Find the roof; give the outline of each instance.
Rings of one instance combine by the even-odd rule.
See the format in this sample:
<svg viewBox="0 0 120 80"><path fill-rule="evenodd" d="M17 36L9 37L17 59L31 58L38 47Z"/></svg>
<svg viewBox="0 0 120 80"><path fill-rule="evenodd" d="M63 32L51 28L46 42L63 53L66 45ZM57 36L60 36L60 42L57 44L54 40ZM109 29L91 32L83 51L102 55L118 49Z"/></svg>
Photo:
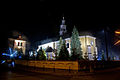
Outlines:
<svg viewBox="0 0 120 80"><path fill-rule="evenodd" d="M52 52L53 51L52 47L47 47L46 52Z"/></svg>

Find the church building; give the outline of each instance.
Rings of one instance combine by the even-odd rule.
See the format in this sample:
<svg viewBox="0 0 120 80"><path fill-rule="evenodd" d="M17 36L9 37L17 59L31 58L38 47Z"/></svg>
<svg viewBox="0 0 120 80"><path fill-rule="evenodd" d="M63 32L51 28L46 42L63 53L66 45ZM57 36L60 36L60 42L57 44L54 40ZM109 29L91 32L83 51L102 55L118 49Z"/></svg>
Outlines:
<svg viewBox="0 0 120 80"><path fill-rule="evenodd" d="M92 36L88 35L83 35L85 36L79 36L80 42L81 42L81 46L83 54L84 55L82 55L84 59L86 56L87 56L89 60L93 60L93 56L96 55L96 57L98 53L97 52L96 42L96 38ZM49 60L54 60L55 55L53 50L57 49L55 50L57 50L59 43L59 39L54 41L43 43L45 44L38 45L38 47L37 51L39 51L41 48L42 46L42 50L43 48L46 52L47 58ZM71 38L69 37L65 37L65 35L67 31L66 25L65 24L65 20L63 16L62 23L60 26L60 30L59 35L63 37L63 38L66 42L66 43L67 51L68 49L70 56L71 54L71 45L70 47L71 43ZM48 48L50 49L52 50L48 50Z"/></svg>

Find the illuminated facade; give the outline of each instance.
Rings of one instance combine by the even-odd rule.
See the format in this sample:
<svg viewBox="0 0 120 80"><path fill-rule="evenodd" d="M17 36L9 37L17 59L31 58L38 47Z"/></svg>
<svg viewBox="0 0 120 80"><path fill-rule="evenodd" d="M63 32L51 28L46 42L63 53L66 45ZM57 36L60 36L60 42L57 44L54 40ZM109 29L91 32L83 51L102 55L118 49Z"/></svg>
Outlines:
<svg viewBox="0 0 120 80"><path fill-rule="evenodd" d="M20 50L21 49L23 54L25 55L26 47L26 41L21 38L21 36L18 36L20 37L16 39L10 38L8 39L9 43L9 47L13 48L15 51L15 49Z"/></svg>
<svg viewBox="0 0 120 80"><path fill-rule="evenodd" d="M93 60L93 55L96 54L97 56L97 51L96 42L96 38L91 36L79 36L81 42L81 46L83 54L84 55L82 55L84 59L86 54L85 54L86 52L89 60ZM55 41L47 43L46 43L38 46L37 52L38 50L39 52L39 50L42 46L42 49L46 50L47 47L51 47L53 49L57 49L59 44L59 41ZM66 44L66 46L68 50L70 55L71 55L71 45L70 47L71 43L71 39L69 38L65 38ZM50 57L54 56L53 52L50 53L52 54L48 54L52 56Z"/></svg>

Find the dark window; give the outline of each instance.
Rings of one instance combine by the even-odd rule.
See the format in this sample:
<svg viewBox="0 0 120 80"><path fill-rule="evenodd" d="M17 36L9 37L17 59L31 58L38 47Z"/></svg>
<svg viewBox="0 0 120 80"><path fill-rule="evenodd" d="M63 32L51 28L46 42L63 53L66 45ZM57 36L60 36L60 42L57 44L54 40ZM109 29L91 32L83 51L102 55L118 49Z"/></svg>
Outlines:
<svg viewBox="0 0 120 80"><path fill-rule="evenodd" d="M21 45L22 47L22 42Z"/></svg>
<svg viewBox="0 0 120 80"><path fill-rule="evenodd" d="M18 47L20 44L20 42L18 42Z"/></svg>
<svg viewBox="0 0 120 80"><path fill-rule="evenodd" d="M69 43L67 43L67 48L69 48Z"/></svg>

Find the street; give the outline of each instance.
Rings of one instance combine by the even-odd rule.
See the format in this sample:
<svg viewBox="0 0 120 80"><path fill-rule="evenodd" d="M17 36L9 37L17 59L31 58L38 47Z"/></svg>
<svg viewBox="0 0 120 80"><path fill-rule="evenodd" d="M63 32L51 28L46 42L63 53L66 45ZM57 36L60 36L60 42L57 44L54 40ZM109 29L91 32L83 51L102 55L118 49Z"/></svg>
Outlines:
<svg viewBox="0 0 120 80"><path fill-rule="evenodd" d="M0 72L0 80L119 80L120 78L119 79L120 74L120 70L115 69L114 71L110 71L106 72L103 71L102 73L96 73L89 75L78 75L74 76L76 75L72 76L59 76L61 75L57 76L59 75L55 76L57 75L43 74L30 72L20 71L12 71L8 70L4 71L4 70Z"/></svg>

